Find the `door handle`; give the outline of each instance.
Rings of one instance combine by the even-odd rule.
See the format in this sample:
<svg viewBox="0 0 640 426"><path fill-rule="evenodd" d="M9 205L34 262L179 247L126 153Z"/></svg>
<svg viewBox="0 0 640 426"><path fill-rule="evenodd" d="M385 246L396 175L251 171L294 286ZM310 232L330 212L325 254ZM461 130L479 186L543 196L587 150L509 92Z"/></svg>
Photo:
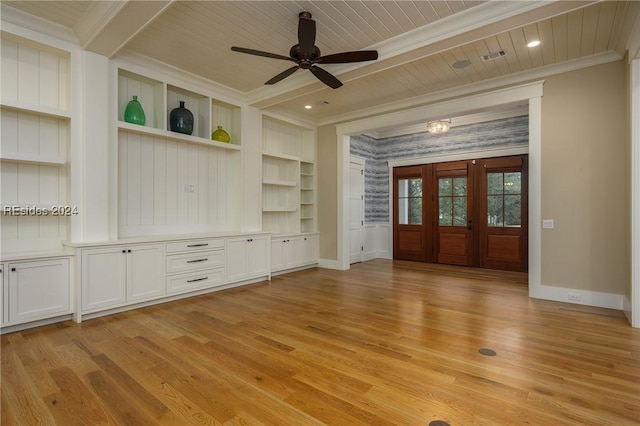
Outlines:
<svg viewBox="0 0 640 426"><path fill-rule="evenodd" d="M468 230L472 230L472 221L470 218L468 221Z"/></svg>

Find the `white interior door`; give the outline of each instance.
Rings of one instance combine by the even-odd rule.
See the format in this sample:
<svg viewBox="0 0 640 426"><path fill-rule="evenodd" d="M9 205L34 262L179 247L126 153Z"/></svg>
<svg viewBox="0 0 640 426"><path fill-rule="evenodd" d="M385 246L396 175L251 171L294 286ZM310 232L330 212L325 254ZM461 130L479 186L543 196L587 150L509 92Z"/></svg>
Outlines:
<svg viewBox="0 0 640 426"><path fill-rule="evenodd" d="M349 206L350 216L349 227L350 249L350 263L355 263L363 260L364 248L364 164L351 162L350 165L350 177Z"/></svg>

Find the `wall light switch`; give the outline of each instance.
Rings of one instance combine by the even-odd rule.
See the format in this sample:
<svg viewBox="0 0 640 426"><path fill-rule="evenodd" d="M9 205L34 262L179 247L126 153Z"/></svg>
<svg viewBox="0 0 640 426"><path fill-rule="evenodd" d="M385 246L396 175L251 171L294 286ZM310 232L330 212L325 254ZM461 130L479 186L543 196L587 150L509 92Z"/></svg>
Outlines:
<svg viewBox="0 0 640 426"><path fill-rule="evenodd" d="M543 229L554 229L554 220L550 219L546 219L548 220L543 220Z"/></svg>

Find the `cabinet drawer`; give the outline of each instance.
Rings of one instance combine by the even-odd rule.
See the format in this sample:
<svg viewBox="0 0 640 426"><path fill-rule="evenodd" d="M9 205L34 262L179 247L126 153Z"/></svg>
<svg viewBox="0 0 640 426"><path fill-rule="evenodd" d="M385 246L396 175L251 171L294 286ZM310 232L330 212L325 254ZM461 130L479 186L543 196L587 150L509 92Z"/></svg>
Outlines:
<svg viewBox="0 0 640 426"><path fill-rule="evenodd" d="M167 256L166 263L166 273L168 274L220 267L225 266L225 259L224 250L204 251L195 253L179 254Z"/></svg>
<svg viewBox="0 0 640 426"><path fill-rule="evenodd" d="M225 272L224 268L219 268L217 269L205 270L198 272L176 275L167 277L167 294L183 292L205 288L223 284Z"/></svg>
<svg viewBox="0 0 640 426"><path fill-rule="evenodd" d="M203 250L220 249L225 247L225 239L203 239L201 240L190 240L186 241L170 242L166 244L166 253L191 252Z"/></svg>

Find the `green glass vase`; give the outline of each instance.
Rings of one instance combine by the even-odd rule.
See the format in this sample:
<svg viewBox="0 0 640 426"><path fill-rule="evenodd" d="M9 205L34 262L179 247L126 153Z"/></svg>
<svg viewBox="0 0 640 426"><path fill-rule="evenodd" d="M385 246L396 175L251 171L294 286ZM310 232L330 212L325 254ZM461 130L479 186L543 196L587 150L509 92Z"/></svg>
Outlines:
<svg viewBox="0 0 640 426"><path fill-rule="evenodd" d="M217 130L214 131L211 136L212 139L220 142L224 142L229 143L230 141L230 135L221 127L223 126L217 126Z"/></svg>
<svg viewBox="0 0 640 426"><path fill-rule="evenodd" d="M146 119L145 114L141 104L137 99L137 95L134 95L132 100L127 103L124 114L124 118L125 122L141 125L145 125Z"/></svg>

